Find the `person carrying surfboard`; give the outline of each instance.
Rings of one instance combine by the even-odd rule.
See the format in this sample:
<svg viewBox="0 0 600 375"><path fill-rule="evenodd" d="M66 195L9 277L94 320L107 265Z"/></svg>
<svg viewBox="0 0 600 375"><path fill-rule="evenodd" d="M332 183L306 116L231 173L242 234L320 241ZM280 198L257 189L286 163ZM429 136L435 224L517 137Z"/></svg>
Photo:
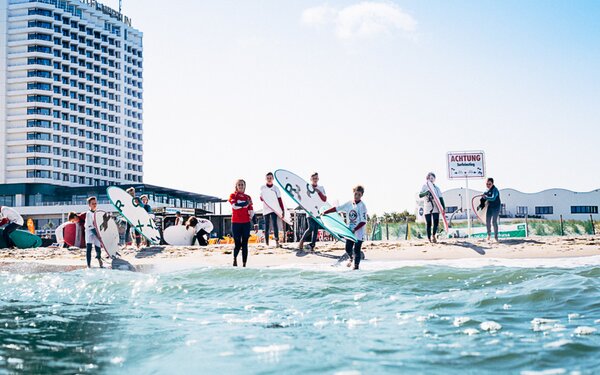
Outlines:
<svg viewBox="0 0 600 375"><path fill-rule="evenodd" d="M482 200L484 200L483 204L487 203L486 221L487 235L487 240L490 241L491 239L491 229L492 223L494 230L494 237L497 243L498 241L498 220L501 208L501 202L499 190L495 186L494 179L490 177L486 182L486 186L487 190L483 195Z"/></svg>
<svg viewBox="0 0 600 375"><path fill-rule="evenodd" d="M65 247L69 246L65 243L64 238L64 229L66 225L73 223L78 223L79 221L79 216L77 213L73 212L69 212L67 221L58 226L55 231L56 243L58 243L60 247Z"/></svg>
<svg viewBox="0 0 600 375"><path fill-rule="evenodd" d="M11 248L16 247L10 236L14 231L23 226L24 220L22 216L18 212L11 208L6 206L0 206L0 226L4 226L3 231L3 238L7 248Z"/></svg>
<svg viewBox="0 0 600 375"><path fill-rule="evenodd" d="M235 244L233 256L234 257L233 266L237 268L237 257L241 249L243 267L246 267L248 255L248 241L250 236L251 220L254 214L251 196L245 194L246 182L242 179L237 179L235 186L235 192L231 194L228 200L232 206L232 232Z"/></svg>
<svg viewBox="0 0 600 375"><path fill-rule="evenodd" d="M304 247L304 242L310 238L311 240L309 247L311 251L315 248L318 235L318 231L320 226L316 220L309 216L307 216L308 220L308 227L300 240L298 248L302 250ZM314 172L311 176L310 180L311 184L310 188L316 193L323 202L324 205L327 200L327 198L324 187L318 184L319 178L318 172Z"/></svg>
<svg viewBox="0 0 600 375"><path fill-rule="evenodd" d="M127 237L128 236L130 236L132 244L135 243L138 250L140 249L141 243L141 235L140 235L132 228L130 223L127 221L126 230ZM126 192L133 197L133 201L137 203L138 205L140 204L139 199L135 197L135 187L131 187L127 189L126 188Z"/></svg>
<svg viewBox="0 0 600 375"><path fill-rule="evenodd" d="M281 193L278 187L274 185L273 180L274 180L274 176L272 172L268 172L265 177L266 177L266 184L261 187L261 194L260 198L263 203L263 215L265 223L265 242L268 247L269 243L270 225L273 222L273 230L276 243L276 247L280 247L279 238L278 217L274 210L267 204L265 202L262 195L264 190L268 190L272 191L277 198L278 204L281 209L283 218L285 215L285 208L281 197Z"/></svg>
<svg viewBox="0 0 600 375"><path fill-rule="evenodd" d="M87 267L91 269L91 263L92 247L96 248L95 249L96 255L96 259L98 259L100 269L103 268L103 263L101 257L101 243L98 237L98 234L94 224L94 214L96 210L97 204L97 200L95 196L92 196L87 199L89 209L87 213L84 226L85 230L86 254Z"/></svg>
<svg viewBox="0 0 600 375"><path fill-rule="evenodd" d="M434 197L426 182L423 186L419 195L420 198L424 198L425 200L424 208L426 224L426 229L428 240L433 243L437 243L437 234L439 223L440 210L434 202ZM426 180L432 184L436 194L438 197L443 208L445 209L445 203L442 196L441 190L435 184L436 175L432 172L427 174Z"/></svg>
<svg viewBox="0 0 600 375"><path fill-rule="evenodd" d="M346 239L346 245L345 250L349 257L348 267L350 267L354 259L354 270L358 270L360 262L362 257L361 253L361 249L365 233L367 218L367 210L366 206L362 200L362 196L364 195L364 188L362 185L358 185L353 188L354 199L339 206L330 208L322 212L321 216L334 212L346 212L348 219L348 226L355 236L357 240L356 242Z"/></svg>

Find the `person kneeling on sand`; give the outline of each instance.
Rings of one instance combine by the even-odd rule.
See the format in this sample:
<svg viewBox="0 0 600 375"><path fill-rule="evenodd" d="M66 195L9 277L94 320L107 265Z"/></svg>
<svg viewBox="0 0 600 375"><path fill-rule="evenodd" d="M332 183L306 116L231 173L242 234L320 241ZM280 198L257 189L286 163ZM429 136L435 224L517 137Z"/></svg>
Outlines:
<svg viewBox="0 0 600 375"><path fill-rule="evenodd" d="M10 236L14 231L23 226L24 220L22 216L13 209L9 207L5 206L0 206L0 226L4 226L3 231L3 238L7 248L11 248L15 247L15 246Z"/></svg>
<svg viewBox="0 0 600 375"><path fill-rule="evenodd" d="M86 253L87 267L91 269L91 263L92 247L95 247L96 257L98 260L100 268L103 268L103 263L101 257L101 245L96 228L95 228L93 220L97 205L97 201L96 197L92 196L87 199L87 201L89 208L88 212L86 213L85 226L84 224L85 231Z"/></svg>
<svg viewBox="0 0 600 375"><path fill-rule="evenodd" d="M353 189L354 199L340 206L330 208L324 211L322 215L334 212L346 212L348 219L348 226L355 235L357 239L356 243L350 240L346 239L346 252L349 256L350 259L347 266L350 267L354 258L354 269L358 271L361 258L361 249L364 237L367 220L367 208L363 201L361 200L364 193L364 186L358 185Z"/></svg>
<svg viewBox="0 0 600 375"><path fill-rule="evenodd" d="M78 214L74 212L69 212L68 216L68 220L57 227L55 231L56 242L58 243L60 247L68 247L64 240L64 228L69 224L74 223L78 223L80 219Z"/></svg>
<svg viewBox="0 0 600 375"><path fill-rule="evenodd" d="M188 219L186 225L186 229L193 228L195 235L192 241L192 247L197 239L200 246L208 246L208 240L210 232L206 230L211 224L209 220L205 219L200 219L193 216Z"/></svg>

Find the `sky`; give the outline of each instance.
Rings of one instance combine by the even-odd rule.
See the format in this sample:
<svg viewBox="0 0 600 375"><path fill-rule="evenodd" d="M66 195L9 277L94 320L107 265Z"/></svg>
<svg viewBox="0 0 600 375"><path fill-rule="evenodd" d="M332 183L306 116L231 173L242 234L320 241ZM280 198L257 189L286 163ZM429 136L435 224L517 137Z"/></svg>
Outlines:
<svg viewBox="0 0 600 375"><path fill-rule="evenodd" d="M441 190L465 186L463 181L449 181L446 170L447 151L484 150L488 175L495 178L497 187L532 192L558 187L584 192L600 188L600 168L597 164L600 135L600 1L332 1L255 0L184 1L123 0L123 11L144 34L144 181L148 183L228 198L238 177L247 180L247 192L257 201L265 173L282 167L305 177L317 170L331 202L351 200L353 185L365 185L364 201L372 214L415 209L415 197L430 170L436 173ZM469 187L483 189L484 180L472 180ZM118 0L103 2L117 9Z"/></svg>

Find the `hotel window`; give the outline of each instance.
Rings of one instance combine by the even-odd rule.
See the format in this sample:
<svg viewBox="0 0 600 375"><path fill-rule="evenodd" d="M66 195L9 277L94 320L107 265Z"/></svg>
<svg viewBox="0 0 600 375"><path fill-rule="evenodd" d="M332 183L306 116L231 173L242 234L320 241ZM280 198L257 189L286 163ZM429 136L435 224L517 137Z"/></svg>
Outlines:
<svg viewBox="0 0 600 375"><path fill-rule="evenodd" d="M571 206L571 213L574 214L598 214L598 206Z"/></svg>
<svg viewBox="0 0 600 375"><path fill-rule="evenodd" d="M553 213L553 206L536 206L535 209L536 215L552 215Z"/></svg>

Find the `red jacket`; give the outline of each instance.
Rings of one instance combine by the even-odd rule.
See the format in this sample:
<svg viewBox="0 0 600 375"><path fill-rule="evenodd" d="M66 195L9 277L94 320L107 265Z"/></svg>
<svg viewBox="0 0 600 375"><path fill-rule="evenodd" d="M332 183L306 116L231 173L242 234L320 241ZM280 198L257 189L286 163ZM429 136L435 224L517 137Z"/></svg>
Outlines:
<svg viewBox="0 0 600 375"><path fill-rule="evenodd" d="M247 223L251 221L250 218L249 211L253 211L252 200L250 196L243 193L235 192L230 195L229 200L230 204L235 205L244 205L241 208L232 210L232 223Z"/></svg>

